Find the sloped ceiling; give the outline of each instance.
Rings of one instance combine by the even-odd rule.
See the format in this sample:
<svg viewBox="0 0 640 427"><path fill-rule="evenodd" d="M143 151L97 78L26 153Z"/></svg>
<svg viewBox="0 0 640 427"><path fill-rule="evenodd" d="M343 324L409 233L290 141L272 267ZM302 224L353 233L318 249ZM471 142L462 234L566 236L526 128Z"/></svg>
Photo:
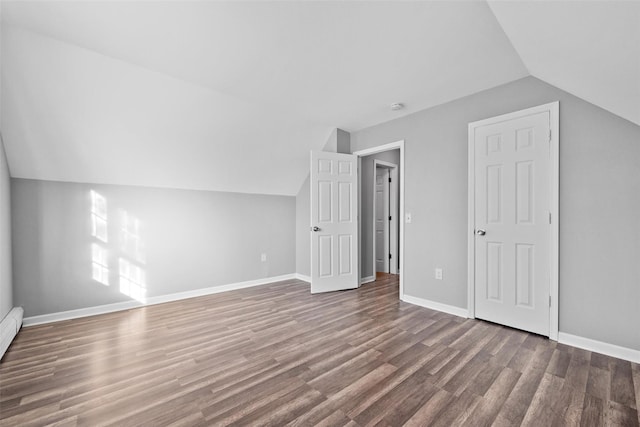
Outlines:
<svg viewBox="0 0 640 427"><path fill-rule="evenodd" d="M624 49L610 49L605 45L573 50L574 45L587 46L585 36L619 29L615 16L594 28L575 24L570 11L555 26L579 27L582 32L559 47L557 55L572 63L571 54L597 56L607 49L609 60L623 68L612 86L608 80L613 74L579 74L584 81L571 90L556 73L545 78L553 60L538 60L538 39L526 35L538 31L517 8L479 1L458 2L2 2L2 109L1 128L12 176L24 178L295 195L308 172L308 150L321 148L335 127L353 131L533 74L640 124L632 109L640 103L640 94L626 89L633 84L633 59L622 59ZM404 102L408 108L397 113L388 110L392 102ZM580 91L596 83L600 89L581 95ZM625 39L612 35L611 42Z"/></svg>
<svg viewBox="0 0 640 427"><path fill-rule="evenodd" d="M640 124L640 1L541 1L525 2L491 1L489 5L529 71L534 76L612 112L636 124Z"/></svg>

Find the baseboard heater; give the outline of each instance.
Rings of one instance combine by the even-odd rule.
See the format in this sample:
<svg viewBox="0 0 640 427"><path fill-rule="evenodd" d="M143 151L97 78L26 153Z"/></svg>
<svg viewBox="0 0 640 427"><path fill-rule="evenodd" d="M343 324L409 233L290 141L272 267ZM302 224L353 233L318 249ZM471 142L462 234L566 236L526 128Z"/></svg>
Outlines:
<svg viewBox="0 0 640 427"><path fill-rule="evenodd" d="M22 325L24 311L22 307L14 307L5 317L0 324L0 360L3 356L20 329Z"/></svg>

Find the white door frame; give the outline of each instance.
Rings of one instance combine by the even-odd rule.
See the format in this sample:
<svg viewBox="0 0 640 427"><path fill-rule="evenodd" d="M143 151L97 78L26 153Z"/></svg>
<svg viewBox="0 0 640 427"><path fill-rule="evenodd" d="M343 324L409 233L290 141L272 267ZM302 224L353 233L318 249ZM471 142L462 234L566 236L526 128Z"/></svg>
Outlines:
<svg viewBox="0 0 640 427"><path fill-rule="evenodd" d="M403 139L395 142L353 152L353 154L359 156L359 170L361 158L373 154L396 149L400 149L400 172L398 177L400 185L399 203L400 211L400 225L399 248L400 265L398 274L400 274L399 287L399 298L404 301L404 263L405 259L404 252L404 218L405 214L404 193L405 160L404 147L405 143ZM361 212L361 190L359 193L359 212ZM360 280L362 280L362 272L359 270ZM358 174L359 180L362 174ZM360 188L361 182L358 183Z"/></svg>
<svg viewBox="0 0 640 427"><path fill-rule="evenodd" d="M391 274L397 274L397 248L398 244L397 227L398 215L396 214L398 207L397 189L396 185L390 185L389 194L390 215L392 219L389 223L389 252L392 256L393 263L389 262L389 270ZM373 178L373 204L374 208L373 213L373 258L372 256L374 278L376 274L376 241L375 237L376 233L375 215L376 197L376 175L378 166L386 168L390 170L390 176L393 183L398 183L398 170L396 164L376 159L374 159Z"/></svg>
<svg viewBox="0 0 640 427"><path fill-rule="evenodd" d="M475 151L474 136L476 128L487 125L518 118L524 116L544 112L550 112L550 144L551 170L550 208L551 212L550 243L550 323L549 338L558 341L559 291L559 135L559 101L550 103L470 123L468 129L468 265L468 318L475 318Z"/></svg>

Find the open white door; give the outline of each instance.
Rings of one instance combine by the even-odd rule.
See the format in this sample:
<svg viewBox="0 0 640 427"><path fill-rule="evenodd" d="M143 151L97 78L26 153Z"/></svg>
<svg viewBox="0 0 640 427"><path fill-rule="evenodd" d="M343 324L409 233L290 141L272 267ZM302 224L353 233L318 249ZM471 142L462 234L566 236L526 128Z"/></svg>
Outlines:
<svg viewBox="0 0 640 427"><path fill-rule="evenodd" d="M330 152L311 152L311 292L316 293L357 288L359 284L358 269L358 195L357 156Z"/></svg>
<svg viewBox="0 0 640 427"><path fill-rule="evenodd" d="M389 244L391 215L389 209L390 169L382 167L376 167L375 193L374 196L375 240L374 244L375 250L375 267L374 276L376 272L390 273L389 265L390 259L390 249Z"/></svg>

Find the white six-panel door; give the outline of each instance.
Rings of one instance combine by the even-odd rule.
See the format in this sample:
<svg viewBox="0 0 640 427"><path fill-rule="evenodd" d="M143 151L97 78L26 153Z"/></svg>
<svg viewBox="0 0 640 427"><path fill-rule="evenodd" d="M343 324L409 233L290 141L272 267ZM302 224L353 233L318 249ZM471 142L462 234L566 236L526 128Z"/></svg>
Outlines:
<svg viewBox="0 0 640 427"><path fill-rule="evenodd" d="M375 196L375 227L376 271L373 273L380 272L389 273L389 224L389 186L390 170L387 168L376 167Z"/></svg>
<svg viewBox="0 0 640 427"><path fill-rule="evenodd" d="M551 175L550 112L543 111L473 128L475 199L474 219L475 227L475 317L548 336L550 329L549 303L550 299Z"/></svg>
<svg viewBox="0 0 640 427"><path fill-rule="evenodd" d="M358 261L358 193L357 156L330 152L311 152L311 161L311 292L316 293L357 288L359 284Z"/></svg>

